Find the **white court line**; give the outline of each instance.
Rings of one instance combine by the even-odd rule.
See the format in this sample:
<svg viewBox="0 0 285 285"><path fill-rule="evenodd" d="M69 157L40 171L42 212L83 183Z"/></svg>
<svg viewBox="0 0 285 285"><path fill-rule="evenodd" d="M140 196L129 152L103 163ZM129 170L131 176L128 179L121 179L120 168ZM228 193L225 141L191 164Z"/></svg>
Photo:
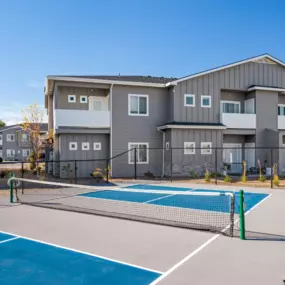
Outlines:
<svg viewBox="0 0 285 285"><path fill-rule="evenodd" d="M5 240L1 241L0 244L4 243L15 240L15 239L19 239L19 237L15 237Z"/></svg>
<svg viewBox="0 0 285 285"><path fill-rule="evenodd" d="M172 195L168 195L153 199L143 202L142 204L148 203L162 199L173 196L177 195L175 194L170 194Z"/></svg>
<svg viewBox="0 0 285 285"><path fill-rule="evenodd" d="M52 243L46 242L39 240L19 235L16 234L3 231L0 231L0 233L8 234L11 235L16 236L16 237L12 239L21 238L35 242L51 246L62 249L79 253L90 256L99 258L113 262L120 264L126 265L132 267L148 271L156 273L163 274L163 272L155 270L140 266L129 263L124 262L98 255L83 251L67 247L58 245Z"/></svg>
<svg viewBox="0 0 285 285"><path fill-rule="evenodd" d="M176 264L151 283L148 285L155 285L157 284L171 274L171 273L182 265L198 253L211 243L218 238L221 234L216 234L195 250L188 255L183 259ZM270 194L262 200L249 210L244 214L246 215L250 213L250 212L262 203L269 198L272 194ZM239 221L239 217L234 223L234 224L238 222ZM223 229L226 230L227 228Z"/></svg>

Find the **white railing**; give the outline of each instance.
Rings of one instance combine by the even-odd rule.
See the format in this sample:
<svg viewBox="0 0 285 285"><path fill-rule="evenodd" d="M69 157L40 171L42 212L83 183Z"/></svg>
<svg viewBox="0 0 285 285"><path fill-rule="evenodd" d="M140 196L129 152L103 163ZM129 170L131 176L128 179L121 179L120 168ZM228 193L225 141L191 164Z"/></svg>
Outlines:
<svg viewBox="0 0 285 285"><path fill-rule="evenodd" d="M99 128L106 128L110 127L110 111L99 111L77 110L68 110L56 109L54 113L54 128L58 130L58 127L78 127Z"/></svg>
<svg viewBox="0 0 285 285"><path fill-rule="evenodd" d="M242 129L256 129L256 114L233 113L232 113L222 113L222 122L227 128Z"/></svg>
<svg viewBox="0 0 285 285"><path fill-rule="evenodd" d="M278 129L285 129L285 116L278 116Z"/></svg>
<svg viewBox="0 0 285 285"><path fill-rule="evenodd" d="M0 142L0 145L3 145L3 140L1 138Z"/></svg>

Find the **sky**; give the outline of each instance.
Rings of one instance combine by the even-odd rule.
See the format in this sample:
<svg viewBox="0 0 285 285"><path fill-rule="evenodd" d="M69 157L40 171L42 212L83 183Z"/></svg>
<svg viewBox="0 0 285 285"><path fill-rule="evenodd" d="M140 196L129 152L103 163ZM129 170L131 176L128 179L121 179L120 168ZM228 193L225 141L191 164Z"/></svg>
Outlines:
<svg viewBox="0 0 285 285"><path fill-rule="evenodd" d="M44 94L45 76L50 75L126 75L146 75L172 77L180 77L261 54L268 53L285 62L285 23L284 18L285 0L114 0L0 0L0 118L10 125L21 120L21 110L36 101L44 108Z"/></svg>

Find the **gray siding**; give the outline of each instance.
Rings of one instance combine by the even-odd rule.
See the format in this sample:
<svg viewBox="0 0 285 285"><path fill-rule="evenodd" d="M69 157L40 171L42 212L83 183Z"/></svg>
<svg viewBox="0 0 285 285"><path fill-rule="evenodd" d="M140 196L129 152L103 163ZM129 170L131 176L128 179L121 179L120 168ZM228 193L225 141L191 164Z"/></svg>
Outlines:
<svg viewBox="0 0 285 285"><path fill-rule="evenodd" d="M112 141L112 156L118 155L124 151L128 150L128 142L142 142L149 143L149 148L162 148L162 133L157 131L157 126L165 123L167 119L167 100L168 90L160 88L136 87L119 86L115 85L113 88L112 97ZM128 116L128 94L140 94L149 95L149 116ZM150 164L139 164L137 176L143 176L147 171L151 171L154 175L161 175L162 167L162 151L149 150ZM132 164L128 164L128 153L112 161L112 175L115 177L127 177L134 174L134 168Z"/></svg>
<svg viewBox="0 0 285 285"><path fill-rule="evenodd" d="M167 112L167 122L171 122L174 121L174 100L175 90L174 92L175 88L173 87L168 89L168 95Z"/></svg>
<svg viewBox="0 0 285 285"><path fill-rule="evenodd" d="M89 108L88 103L80 103L80 95L95 96L107 96L109 92L108 89L95 89L79 87L65 86L57 86L57 95L55 101L55 108L58 109L63 109L84 110L88 110ZM76 95L76 103L69 103L68 100L68 95Z"/></svg>
<svg viewBox="0 0 285 285"><path fill-rule="evenodd" d="M285 104L285 95L283 94L281 95L279 95L278 98L278 104Z"/></svg>
<svg viewBox="0 0 285 285"><path fill-rule="evenodd" d="M48 128L49 130L54 128L54 120L53 113L54 115L53 105L54 95L48 95L48 111L47 109L48 117Z"/></svg>
<svg viewBox="0 0 285 285"><path fill-rule="evenodd" d="M77 169L76 173L77 177L86 177L96 170L96 168L100 168L103 172L107 165L107 160L110 156L109 145L109 135L105 134L90 134L86 135L76 134L63 134L59 136L59 144L60 160L62 161L60 164L60 169L61 177L66 177L66 172L64 168L69 165L72 172L74 171L75 160L86 160L84 161L77 161L76 163ZM76 151L69 150L69 142L77 142L78 147ZM93 150L93 142L101 142L102 150ZM82 150L82 142L88 142L90 146L90 150ZM94 160L92 161L85 161L87 160ZM101 159L103 161L98 161Z"/></svg>
<svg viewBox="0 0 285 285"><path fill-rule="evenodd" d="M178 83L175 89L174 120L176 121L214 123L218 123L220 120L220 109L221 89L242 90L247 90L251 85L271 86L285 88L285 68L279 65L256 63L251 62L248 63L194 78ZM196 94L196 108L188 108L184 107L184 93ZM201 95L212 95L212 108L201 108Z"/></svg>

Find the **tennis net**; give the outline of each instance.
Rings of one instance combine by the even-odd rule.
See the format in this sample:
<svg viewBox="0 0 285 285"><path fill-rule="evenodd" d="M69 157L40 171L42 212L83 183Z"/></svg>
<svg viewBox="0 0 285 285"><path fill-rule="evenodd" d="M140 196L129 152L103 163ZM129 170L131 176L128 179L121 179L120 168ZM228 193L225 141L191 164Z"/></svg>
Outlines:
<svg viewBox="0 0 285 285"><path fill-rule="evenodd" d="M40 207L106 216L166 225L221 233L233 237L235 214L235 197L233 193L208 192L190 191L174 191L139 189L113 187L80 185L25 179L20 178L11 178L13 188L11 193L13 202Z"/></svg>

